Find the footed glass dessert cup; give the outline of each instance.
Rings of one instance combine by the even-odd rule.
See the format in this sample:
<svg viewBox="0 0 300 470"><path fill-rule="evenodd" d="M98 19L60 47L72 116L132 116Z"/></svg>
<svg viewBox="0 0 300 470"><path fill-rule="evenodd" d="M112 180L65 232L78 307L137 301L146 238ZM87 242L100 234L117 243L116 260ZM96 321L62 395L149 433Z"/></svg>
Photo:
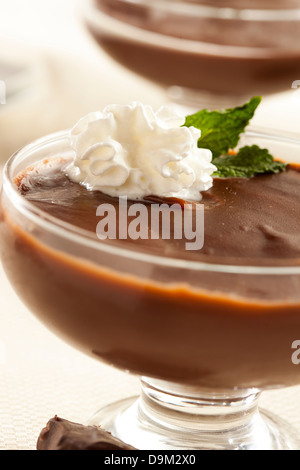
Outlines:
<svg viewBox="0 0 300 470"><path fill-rule="evenodd" d="M141 377L142 387L141 396L112 404L95 414L90 423L100 425L124 441L139 449L208 449L260 449L273 450L300 449L299 439L289 424L258 408L260 394L266 390L300 384L300 368L292 359L294 343L300 339L300 260L268 259L268 263L252 261L244 265L225 259L203 262L175 259L139 251L116 240L112 243L99 240L91 233L64 222L39 209L21 195L17 186L19 175L42 160L62 157L67 159L72 156L67 131L38 140L19 151L9 160L4 171L1 201L1 258L6 273L18 295L37 317L55 333L76 348L93 357ZM300 138L275 132L249 130L243 137L241 144L256 144L268 148L279 158L289 162L297 162L300 158Z"/></svg>
<svg viewBox="0 0 300 470"><path fill-rule="evenodd" d="M296 0L279 0L271 2L260 0L228 0L224 1L192 0L84 0L84 19L92 35L100 46L116 61L136 73L160 85L166 89L169 99L177 103L194 108L209 107L215 109L220 106L226 108L239 105L256 95L268 95L289 90L300 74L300 2Z"/></svg>

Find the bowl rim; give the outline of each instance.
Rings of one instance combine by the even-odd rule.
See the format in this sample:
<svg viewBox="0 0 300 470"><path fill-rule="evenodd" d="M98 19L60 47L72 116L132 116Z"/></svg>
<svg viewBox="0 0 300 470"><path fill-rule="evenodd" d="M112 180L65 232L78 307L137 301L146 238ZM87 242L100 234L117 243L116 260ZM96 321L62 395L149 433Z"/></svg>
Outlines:
<svg viewBox="0 0 300 470"><path fill-rule="evenodd" d="M150 5L148 0L117 0L121 3L132 5L133 3L142 6L155 9L159 11L171 11L178 14L187 13L203 17L213 17L223 19L232 19L258 21L291 21L299 20L300 16L300 8L240 8L224 6L213 6L206 4L202 4L191 2L188 0L152 0ZM87 0L91 3L97 6L98 0Z"/></svg>
<svg viewBox="0 0 300 470"><path fill-rule="evenodd" d="M69 146L69 133L69 129L64 131L56 132L38 139L16 151L7 161L3 170L2 193L9 199L10 203L34 224L55 235L92 249L120 257L164 267L200 271L235 274L285 275L300 274L300 259L294 258L299 261L299 265L284 264L284 260L274 259L279 265L255 265L255 258L253 258L253 264L249 265L226 263L229 258L218 258L224 262L217 263L188 260L167 257L145 253L108 244L102 240L96 239L94 234L57 218L38 208L20 194L14 181L16 175L12 174L13 166L17 159L21 161L30 154L37 151L43 147L58 144ZM299 146L300 152L300 135L293 132L282 131L275 129L249 126L243 135L255 138L262 138L267 140ZM42 162L46 158L39 158L35 163ZM72 149L69 147L69 154L73 153ZM53 157L57 156L56 152Z"/></svg>
<svg viewBox="0 0 300 470"><path fill-rule="evenodd" d="M101 31L122 38L126 37L132 42L140 43L174 51L181 51L209 56L224 57L234 57L242 59L253 58L257 59L294 57L299 49L271 47L259 47L239 46L216 44L171 36L144 29L111 16L100 9L97 5L96 0L86 0L86 2L82 7L82 15L89 27L97 31ZM226 20L245 21L261 21L300 22L300 9L286 10L239 10L231 8L225 8L206 6L194 4L186 4L181 1L175 3L172 7L175 13L186 13L190 11L190 15L208 18L213 18ZM150 4L160 11L165 11L170 8L169 2L159 0L155 0ZM149 4L146 5L149 9Z"/></svg>

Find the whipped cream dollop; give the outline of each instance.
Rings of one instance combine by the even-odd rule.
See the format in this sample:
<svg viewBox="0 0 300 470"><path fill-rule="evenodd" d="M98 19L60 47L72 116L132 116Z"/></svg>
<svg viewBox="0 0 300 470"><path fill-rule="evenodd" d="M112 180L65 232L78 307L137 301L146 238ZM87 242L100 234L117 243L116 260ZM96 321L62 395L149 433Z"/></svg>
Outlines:
<svg viewBox="0 0 300 470"><path fill-rule="evenodd" d="M129 105L109 105L101 112L90 113L78 122L70 132L71 147L75 150L75 158L66 168L66 173L71 180L81 184L92 190L98 190L113 197L120 197L125 196L132 199L141 199L147 196L174 197L190 200L201 201L201 192L209 189L213 184L212 173L217 169L211 164L212 154L210 150L197 148L197 143L200 136L200 131L193 127L182 127L185 121L185 117L177 114L171 108L162 107L155 113L151 106L146 106L140 103L133 103Z"/></svg>

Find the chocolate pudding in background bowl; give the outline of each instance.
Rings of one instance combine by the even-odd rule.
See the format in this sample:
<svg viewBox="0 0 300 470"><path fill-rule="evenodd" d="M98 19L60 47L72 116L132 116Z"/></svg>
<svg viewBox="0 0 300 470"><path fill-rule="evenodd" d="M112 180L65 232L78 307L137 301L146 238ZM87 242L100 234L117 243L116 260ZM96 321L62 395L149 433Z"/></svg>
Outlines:
<svg viewBox="0 0 300 470"><path fill-rule="evenodd" d="M214 108L221 106L230 107L239 104L254 95L268 95L289 90L292 84L300 75L300 0L254 1L194 1L154 0L150 1L138 0L133 2L129 0L86 0L84 18L90 31L103 50L118 62L138 74L168 89L168 97L175 102L195 108L205 107Z"/></svg>
<svg viewBox="0 0 300 470"><path fill-rule="evenodd" d="M205 250L187 251L183 240L154 238L132 240L128 238L100 239L96 236L97 208L102 204L109 204L120 212L120 201L113 191L120 190L122 184L108 185L108 178L120 178L125 167L122 163L123 148L110 140L94 145L95 130L114 133L117 125L130 150L136 139L110 114L103 120L96 112L69 131L48 136L23 148L10 159L4 171L0 218L1 256L3 266L16 292L32 312L51 330L74 347L91 356L142 378L142 396L112 404L94 415L91 421L139 449L300 449L300 442L288 424L258 408L259 395L263 390L300 384L300 368L292 361L293 347L300 331L300 255L299 242L300 186L300 137L277 132L249 130L243 135L241 145L258 145L268 149L279 159L291 163L285 172L256 176L252 178L216 178L211 187L206 184L212 171L206 150L195 150L195 161L191 155L189 176L193 168L192 164L201 159L202 175L195 189L204 186L202 202L205 213ZM167 115L159 116L166 121L157 140L150 138L139 113L143 107L110 107L127 113L126 125L136 129L148 146L142 147L144 153L158 146L154 157L164 143L177 150L178 140L166 131ZM107 194L95 188L94 182L104 161ZM139 171L134 165L126 190L133 195L137 181L141 188L145 181L136 177ZM148 212L157 200L168 204L168 198L155 196L138 200ZM107 172L108 157L114 145L116 150L116 165ZM192 140L199 135L181 126L176 128L176 136L187 133ZM153 191L159 183L159 173L155 173ZM86 184L75 181L81 171ZM137 202L136 198L128 198L128 207ZM177 187L181 179L174 178ZM86 161L90 160L90 174Z"/></svg>

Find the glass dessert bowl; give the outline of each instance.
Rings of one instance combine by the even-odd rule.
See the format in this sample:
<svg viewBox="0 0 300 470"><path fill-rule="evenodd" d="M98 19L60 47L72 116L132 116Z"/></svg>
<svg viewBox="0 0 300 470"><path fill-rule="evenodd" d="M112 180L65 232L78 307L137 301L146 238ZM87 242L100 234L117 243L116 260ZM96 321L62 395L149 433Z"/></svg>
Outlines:
<svg viewBox="0 0 300 470"><path fill-rule="evenodd" d="M110 243L96 239L94 234L51 215L20 194L18 184L26 171L41 162L59 158L69 159L72 153L67 131L43 138L23 148L10 159L5 168L1 202L1 255L4 268L18 295L37 317L54 332L76 348L93 357L142 377L142 393L139 398L127 399L101 410L92 418L91 423L100 425L124 441L140 449L300 449L299 440L289 425L266 412L259 410L258 402L261 391L274 388L300 384L300 369L292 361L292 345L300 329L300 260L269 257L266 261L255 259L244 264L225 259L199 261L170 257L140 249L137 244L128 245L116 240ZM266 146L283 161L296 162L300 160L300 138L283 134L249 130L243 137L244 143Z"/></svg>
<svg viewBox="0 0 300 470"><path fill-rule="evenodd" d="M221 106L228 107L237 105L254 95L267 95L289 90L300 72L300 4L298 0L272 2L271 9L269 2L253 1L240 2L233 0L211 2L192 0L155 0L150 2L143 0L87 0L84 17L89 30L103 50L122 65L164 87L172 101L197 108Z"/></svg>

